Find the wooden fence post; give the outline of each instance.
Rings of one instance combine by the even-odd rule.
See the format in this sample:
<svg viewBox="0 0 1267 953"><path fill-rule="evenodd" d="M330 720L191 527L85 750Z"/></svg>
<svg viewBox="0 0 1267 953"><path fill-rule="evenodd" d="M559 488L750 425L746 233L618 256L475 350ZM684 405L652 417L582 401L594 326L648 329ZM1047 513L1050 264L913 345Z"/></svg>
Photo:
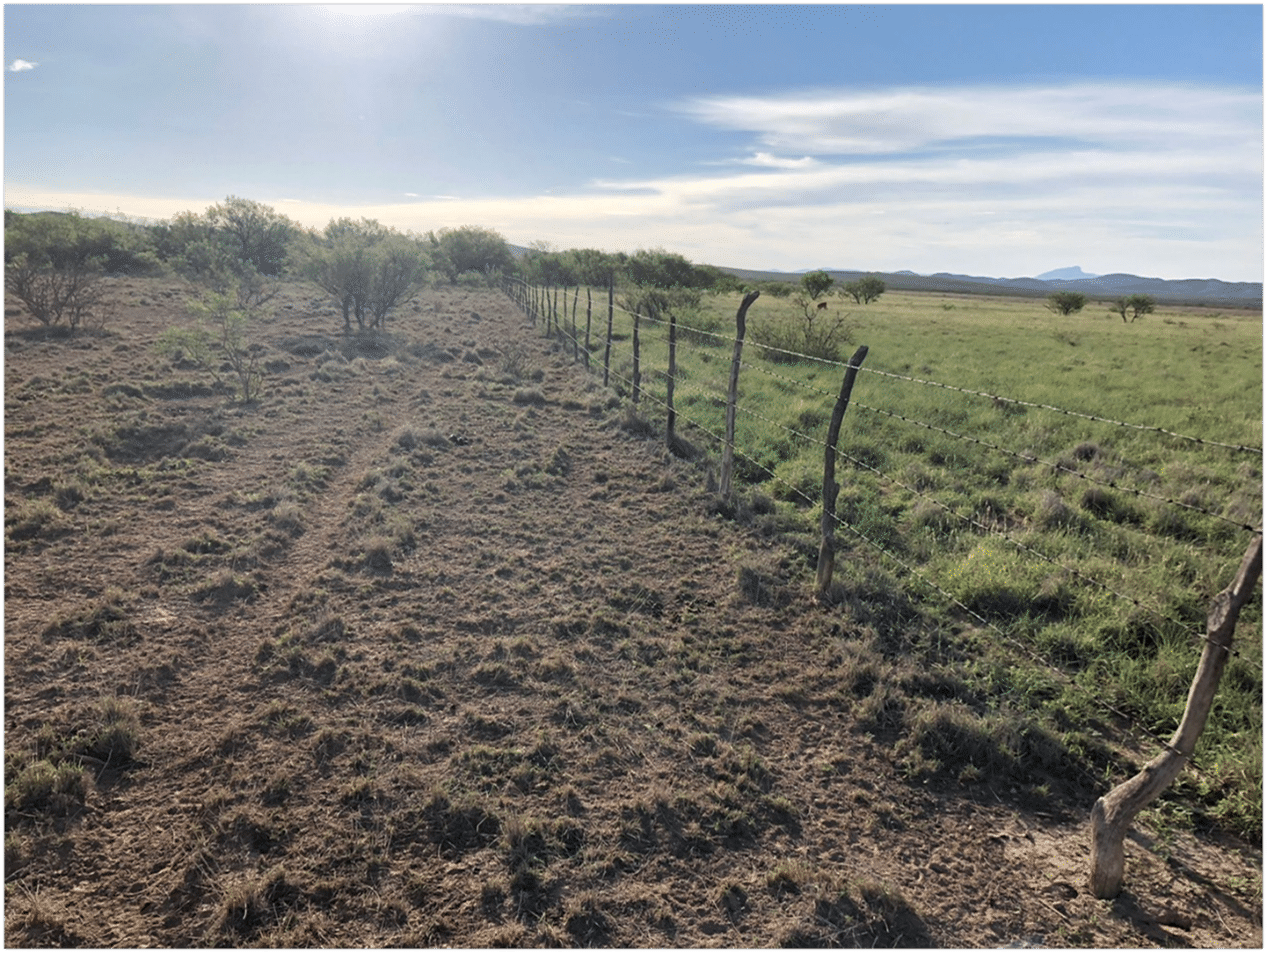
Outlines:
<svg viewBox="0 0 1267 953"><path fill-rule="evenodd" d="M1110 899L1119 895L1124 875L1124 838L1135 816L1173 781L1191 755L1208 717L1217 687L1230 652L1234 628L1241 609L1253 592L1262 569L1262 534L1259 530L1246 552L1234 581L1213 599L1208 610L1206 642L1181 721L1166 750L1147 764L1140 773L1096 801L1091 813L1091 852L1090 883L1093 895L1100 899Z"/></svg>
<svg viewBox="0 0 1267 953"><path fill-rule="evenodd" d="M736 319L736 332L729 383L728 398L725 419L725 437L722 460L719 491L724 498L730 498L733 488L735 418L741 353L746 329L746 314L750 306L759 296L759 290L754 290L745 295L737 312Z"/></svg>
<svg viewBox="0 0 1267 953"><path fill-rule="evenodd" d="M825 600L830 588L834 571L835 551L834 543L836 504L840 487L835 478L836 450L841 426L859 368L868 352L868 347L864 345L859 347L848 363L838 398L834 407L826 441L822 494L821 541L817 567L816 599Z"/></svg>
<svg viewBox="0 0 1267 953"><path fill-rule="evenodd" d="M603 383L606 388L609 383L610 359L613 326L614 306L614 276L609 276L608 299L608 313L605 350Z"/></svg>
<svg viewBox="0 0 1267 953"><path fill-rule="evenodd" d="M635 405L639 403L641 392L640 349L640 337L639 333L640 321L640 312L635 311L633 317L633 333L632 337L633 357L632 388L632 400Z"/></svg>
<svg viewBox="0 0 1267 953"><path fill-rule="evenodd" d="M579 359L579 341L576 318L577 305L579 300L579 283L574 292L574 298L572 308L572 317L571 322L572 326L573 356L574 362Z"/></svg>
<svg viewBox="0 0 1267 953"><path fill-rule="evenodd" d="M592 289L587 283L586 341L585 352L585 364L587 371L590 366L591 355L590 351L591 339L592 294Z"/></svg>
<svg viewBox="0 0 1267 953"><path fill-rule="evenodd" d="M674 399L676 372L676 339L677 335L676 316L671 310L669 316L669 341L668 374L666 383L667 397L666 446L671 453L675 443L675 431L676 415L674 403Z"/></svg>

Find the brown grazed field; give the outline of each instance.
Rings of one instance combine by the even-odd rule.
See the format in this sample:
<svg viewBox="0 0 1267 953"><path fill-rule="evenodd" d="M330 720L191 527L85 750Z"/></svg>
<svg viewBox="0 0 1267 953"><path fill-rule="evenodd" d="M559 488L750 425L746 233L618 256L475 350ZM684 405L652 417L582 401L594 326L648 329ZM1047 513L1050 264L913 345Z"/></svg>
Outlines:
<svg viewBox="0 0 1267 953"><path fill-rule="evenodd" d="M7 946L1006 946L1261 946L1260 846L1144 828L1128 845L1127 891L1115 902L1094 901L1086 890L1086 792L1056 776L1046 798L952 773L913 783L899 766L896 708L918 705L918 674L959 633L922 631L902 594L868 594L869 606L815 606L799 528L754 505L738 520L720 518L702 463L680 460L629 426L618 400L533 329L500 292L433 290L374 339L342 337L339 317L311 286L288 285L261 337L267 375L261 401L245 407L153 342L185 316L181 286L154 278L117 282L118 311L102 333L49 338L11 304L6 313L5 400L5 935Z"/></svg>

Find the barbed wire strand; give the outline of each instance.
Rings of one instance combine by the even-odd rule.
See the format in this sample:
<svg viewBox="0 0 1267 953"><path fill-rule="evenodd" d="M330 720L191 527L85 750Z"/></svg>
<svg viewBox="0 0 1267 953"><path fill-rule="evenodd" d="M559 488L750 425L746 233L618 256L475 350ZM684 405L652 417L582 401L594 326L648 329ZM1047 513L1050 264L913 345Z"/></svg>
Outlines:
<svg viewBox="0 0 1267 953"><path fill-rule="evenodd" d="M1159 495L1134 487L1123 485L1115 480L1105 480L1057 461L1047 460L1031 453L1014 451L985 439L961 433L899 413L872 406L864 402L851 400L851 405L957 439L973 443L1011 457L1029 465L1039 464L1076 477L1082 480L1115 489L1120 492L1190 510L1252 533L1259 530L1253 525L1238 521L1203 507ZM808 383L741 360L741 366L832 399L835 394Z"/></svg>
<svg viewBox="0 0 1267 953"><path fill-rule="evenodd" d="M1057 461L1049 461L1030 453L1014 451L979 437L963 434L898 413L877 408L863 402L854 402L857 407L955 438L976 444L1006 455L1030 465L1039 464L1088 482L1114 489L1123 493L1195 512L1250 533L1259 531L1255 526L1228 517L1204 507L1152 493L1137 487L1123 485L1115 480L1105 480ZM834 394L801 380L780 374L762 366L740 359L741 366L829 398L834 398ZM656 319L643 316L645 320L656 321ZM721 340L722 336L709 334ZM700 330L692 333L708 333Z"/></svg>
<svg viewBox="0 0 1267 953"><path fill-rule="evenodd" d="M1077 579L1123 601L1152 616L1156 621L1186 630L1189 639L1195 642L1207 642L1217 646L1234 657L1242 657L1240 652L1234 648L1211 640L1205 632L1195 633L1187 624L1165 615L1159 610L1126 593L1120 591L1098 579L1063 563L995 528L958 512L943 502L837 448L838 456L857 467L869 471L881 480L887 480L929 502L966 524L986 534L1000 537L1019 550L1038 558ZM827 445L823 439L802 432L737 403L736 409L744 415L761 421L798 438L805 442L825 449ZM710 399L725 403L717 392L698 386L697 391ZM645 390L645 384L640 383L640 391L650 399L667 407L667 404ZM758 463L772 478L785 483L766 467ZM657 370L655 375L668 379L667 372ZM691 421L694 426L702 426L696 421ZM678 378L676 383L682 383L684 379Z"/></svg>
<svg viewBox="0 0 1267 953"><path fill-rule="evenodd" d="M1160 434L1202 445L1213 446L1261 455L1264 448L1243 444L1233 444L1183 434L1156 426L1132 423L1042 403L1007 397L973 389L881 370L873 367L860 366L859 371L898 380L945 389L998 402L1039 409L1128 429ZM803 360L811 361L828 366L847 368L846 363L752 341L753 346ZM692 328L678 323L678 329L694 334L713 337L723 342L735 340L703 329ZM640 315L640 319L663 325L668 322L646 315ZM632 316L634 312L618 307L621 311Z"/></svg>
<svg viewBox="0 0 1267 953"><path fill-rule="evenodd" d="M1007 642L1057 676L1058 680L1089 698L1109 712L1121 719L1129 726L1147 736L1163 748L1179 755L1187 761L1199 775L1206 776L1193 756L1184 754L1148 728L1138 724L1125 712L1079 685L1059 668L1029 647L1009 635L992 622L963 603L920 571L895 555L836 515L835 521L963 611L996 633ZM1015 545L1121 597L1144 609L1150 611L1132 597L1123 595L1077 571L1062 566L1043 554L981 524L967 521L994 535L1002 535ZM736 444L734 450L775 481L785 486L812 506L815 501L794 485L779 477L771 470ZM821 443L814 438L736 405L745 414L756 417L812 443ZM678 419L725 445L724 439L688 415L677 411ZM652 402L668 408L668 404L644 388L640 388L642 395ZM880 471L841 453L844 458L873 472L882 478ZM615 375L632 386L632 379L616 370ZM966 519L935 500L931 501L962 519ZM702 390L706 397L716 399L708 391ZM1175 620L1162 619L1179 625ZM1084 773L1099 782L1084 769ZM913 488L905 487L918 494Z"/></svg>
<svg viewBox="0 0 1267 953"><path fill-rule="evenodd" d="M1055 675L1059 681L1120 719L1129 727L1147 736L1161 747L1183 757L1200 776L1206 777L1193 756L1185 754L1149 729L1139 724L1128 714L1077 683L1058 667L1028 646L1004 632L999 626L972 609L929 578L920 570L901 559L842 519L837 513L833 515L835 522L872 547L983 625L992 630L1011 645ZM736 444L733 449L752 464L812 506L816 502L799 488L783 479ZM693 419L678 411L678 418L707 434L724 445L724 439ZM667 408L667 403L650 394L643 393L648 399ZM1100 780L1082 768L1084 773L1098 784Z"/></svg>
<svg viewBox="0 0 1267 953"><path fill-rule="evenodd" d="M941 501L859 459L837 448L836 452L839 457L859 468L869 471L879 479L889 481L937 506L949 514L981 532L1001 538L1020 550L1038 558L1082 581L1124 601L1153 616L1155 620L1187 630L1188 637L1193 641L1210 642L1235 657L1241 657L1235 648L1210 640L1205 633L1195 633L1183 622L1163 615L1160 611L1127 594L1079 570L1069 566L993 527L960 513ZM779 428L808 442L827 449L826 441L796 430L737 404L736 410Z"/></svg>

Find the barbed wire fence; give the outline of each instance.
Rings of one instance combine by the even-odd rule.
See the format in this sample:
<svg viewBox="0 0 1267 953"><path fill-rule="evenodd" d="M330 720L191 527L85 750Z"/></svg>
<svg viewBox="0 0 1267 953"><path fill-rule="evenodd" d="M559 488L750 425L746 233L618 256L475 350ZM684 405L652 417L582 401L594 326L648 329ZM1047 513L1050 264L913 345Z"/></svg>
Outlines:
<svg viewBox="0 0 1267 953"><path fill-rule="evenodd" d="M1000 442L892 410L836 394L743 357L743 305L737 335L680 324L673 315L641 314L616 304L613 284L608 286L605 317L600 296L597 323L601 336L591 337L595 326L594 295L587 287L584 332L578 320L579 287L573 291L570 317L564 288L561 309L558 289L541 289L513 277L505 281L504 290L546 335L556 338L587 366L601 348L603 381L629 397L634 409L647 402L665 414L665 440L672 451L678 425L685 425L721 449L724 463L727 452L740 456L748 473L778 485L784 496L810 507L824 503L817 598L830 602L830 568L823 579L822 559L834 552L829 536L837 529L844 530L938 600L960 612L1130 730L1202 773L1190 751L1183 751L1092 688L1081 684L1003 621L968 604L928 572L835 512L831 470L837 460L877 480L900 488L984 538L998 538L1024 557L1043 562L1058 574L1149 615L1157 623L1186 633L1191 642L1213 646L1230 658L1240 655L1225 638L1213 639L1206 630L1058 558L1021 539L1002 521L966 514L896 474L834 445L844 406L942 436L1028 466L1037 466L1084 483L1195 514L1219 523L1229 532L1261 537L1261 515L1257 525L1200 504L1130 485L1119 475L1104 477L1065 459L1051 460L1027 450L1010 449ZM1033 409L1227 453L1262 457L1262 447L1214 440L1167 429L863 366L859 354L847 363L749 341L763 356L856 374L868 374L878 381L937 389L991 402L996 407ZM838 399L828 438L814 435L738 402L734 384L740 371L773 377L787 390L801 389L815 398ZM823 449L827 473L821 500L775 472L777 468L741 446L734 437L735 412L784 434L791 442ZM680 371L674 356L681 341L735 345L731 394L712 389ZM641 346L647 325L666 329L670 342L668 367L649 371L651 380L664 387L648 387ZM714 410L729 410L725 432L681 409L683 395ZM621 316L622 330L615 330L616 315ZM730 490L723 475L722 492Z"/></svg>

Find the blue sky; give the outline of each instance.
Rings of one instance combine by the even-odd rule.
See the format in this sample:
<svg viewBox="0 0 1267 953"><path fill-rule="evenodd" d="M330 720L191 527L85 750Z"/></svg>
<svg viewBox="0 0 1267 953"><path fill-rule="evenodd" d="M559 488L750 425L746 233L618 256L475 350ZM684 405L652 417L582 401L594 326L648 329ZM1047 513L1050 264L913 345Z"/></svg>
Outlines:
<svg viewBox="0 0 1267 953"><path fill-rule="evenodd" d="M1076 264L1089 272L1263 280L1263 21L1259 5L535 6L67 6L7 4L5 8L5 204L163 218L237 195L260 200L313 227L345 214L419 231L470 223L495 228L513 243L626 250L661 246L701 263L792 270L821 267L1024 276Z"/></svg>

